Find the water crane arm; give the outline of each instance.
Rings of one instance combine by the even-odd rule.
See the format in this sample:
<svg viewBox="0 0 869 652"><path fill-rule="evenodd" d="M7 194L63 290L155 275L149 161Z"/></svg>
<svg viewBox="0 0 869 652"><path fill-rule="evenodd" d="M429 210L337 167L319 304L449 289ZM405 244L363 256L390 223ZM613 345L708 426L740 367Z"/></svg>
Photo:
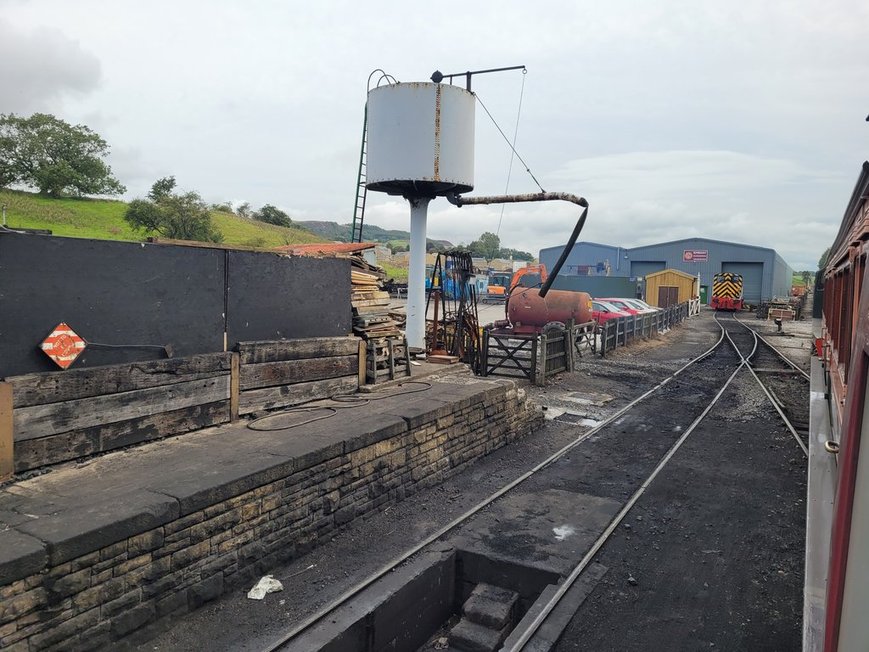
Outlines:
<svg viewBox="0 0 869 652"><path fill-rule="evenodd" d="M559 258L546 281L539 291L539 297L545 297L572 249L586 221L589 206L586 199L570 193L548 192L523 194L468 197L462 197L454 193L447 194L446 198L453 204L459 207L466 205L512 203L550 201L567 201L575 204L583 208L581 215L574 228L572 233Z"/></svg>

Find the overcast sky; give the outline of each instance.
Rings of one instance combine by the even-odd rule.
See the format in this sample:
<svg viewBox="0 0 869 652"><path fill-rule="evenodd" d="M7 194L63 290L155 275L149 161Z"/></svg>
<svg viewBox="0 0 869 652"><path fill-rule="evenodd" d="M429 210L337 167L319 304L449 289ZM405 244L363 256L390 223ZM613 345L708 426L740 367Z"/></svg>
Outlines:
<svg viewBox="0 0 869 652"><path fill-rule="evenodd" d="M753 1L557 2L367 2L64 0L0 0L0 113L44 111L97 130L112 146L110 163L131 197L142 196L160 176L175 175L181 188L199 191L207 200L276 204L296 219L351 221L367 79L371 70L381 67L401 81L426 81L436 68L445 73L524 64L527 68L516 147L545 189L584 195L592 205L583 239L628 247L697 235L773 247L796 269L814 269L822 251L831 244L860 168L869 153L869 2L844 0L767 2ZM440 198L429 206L429 236L461 243L498 228L503 245L533 251L565 242L578 215L570 204L520 205L456 209ZM536 187L517 160L507 187L510 150L479 106L476 117L476 194L535 191ZM475 77L474 89L506 133L514 135L523 77L519 71ZM409 210L405 201L371 192L365 222L388 228L409 229Z"/></svg>

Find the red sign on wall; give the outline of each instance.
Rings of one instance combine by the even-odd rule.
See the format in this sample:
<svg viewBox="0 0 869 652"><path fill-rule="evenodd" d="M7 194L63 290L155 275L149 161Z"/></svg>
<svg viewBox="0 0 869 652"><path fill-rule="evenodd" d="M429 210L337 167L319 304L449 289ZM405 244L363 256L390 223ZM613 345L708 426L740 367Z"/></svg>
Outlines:
<svg viewBox="0 0 869 652"><path fill-rule="evenodd" d="M708 262L708 250L683 250L683 262Z"/></svg>
<svg viewBox="0 0 869 652"><path fill-rule="evenodd" d="M61 321L41 344L40 348L62 369L67 369L85 349L87 343L79 336L65 323Z"/></svg>

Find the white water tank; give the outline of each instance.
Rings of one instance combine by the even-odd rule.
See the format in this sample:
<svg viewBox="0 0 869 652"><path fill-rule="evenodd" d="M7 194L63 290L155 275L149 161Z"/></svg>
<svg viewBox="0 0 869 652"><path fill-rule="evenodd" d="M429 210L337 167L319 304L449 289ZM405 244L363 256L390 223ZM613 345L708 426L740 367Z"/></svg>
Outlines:
<svg viewBox="0 0 869 652"><path fill-rule="evenodd" d="M433 197L451 192L464 193L473 190L475 101L473 94L461 87L434 83L413 82L384 85L369 91L367 110L367 189L412 197Z"/></svg>

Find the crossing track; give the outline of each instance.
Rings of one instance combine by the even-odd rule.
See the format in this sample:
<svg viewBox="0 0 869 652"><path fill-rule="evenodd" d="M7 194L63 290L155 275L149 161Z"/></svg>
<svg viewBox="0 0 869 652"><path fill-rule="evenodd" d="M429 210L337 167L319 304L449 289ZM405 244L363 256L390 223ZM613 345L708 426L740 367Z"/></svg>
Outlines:
<svg viewBox="0 0 869 652"><path fill-rule="evenodd" d="M264 649L269 652L284 649L301 634L325 618L331 613L428 546L471 519L474 515L512 490L562 459L571 451L593 437L598 440L624 432L624 423L630 420L632 413L642 408L663 417L680 418L665 407L686 387L702 388L700 395L708 402L700 410L693 401L694 413L689 423L663 425L659 432L674 432L678 435L656 464L638 487L630 487L633 491L621 509L525 630L517 637L509 652L523 650L534 635L635 504L691 434L703 421L742 369L747 369L762 383L750 366L750 360L755 355L759 340L755 334L734 319L720 321L715 317L721 333L714 345L594 427L588 430L541 462L379 569L367 578L353 586ZM789 427L799 443L804 446L793 428ZM764 389L771 402L776 403L768 391ZM789 423L779 407L776 411Z"/></svg>
<svg viewBox="0 0 869 652"><path fill-rule="evenodd" d="M716 313L715 318L725 331L725 336L743 360L745 368L754 378L799 445L806 457L808 457L807 439L808 435L809 376L752 328L743 322L733 313Z"/></svg>

